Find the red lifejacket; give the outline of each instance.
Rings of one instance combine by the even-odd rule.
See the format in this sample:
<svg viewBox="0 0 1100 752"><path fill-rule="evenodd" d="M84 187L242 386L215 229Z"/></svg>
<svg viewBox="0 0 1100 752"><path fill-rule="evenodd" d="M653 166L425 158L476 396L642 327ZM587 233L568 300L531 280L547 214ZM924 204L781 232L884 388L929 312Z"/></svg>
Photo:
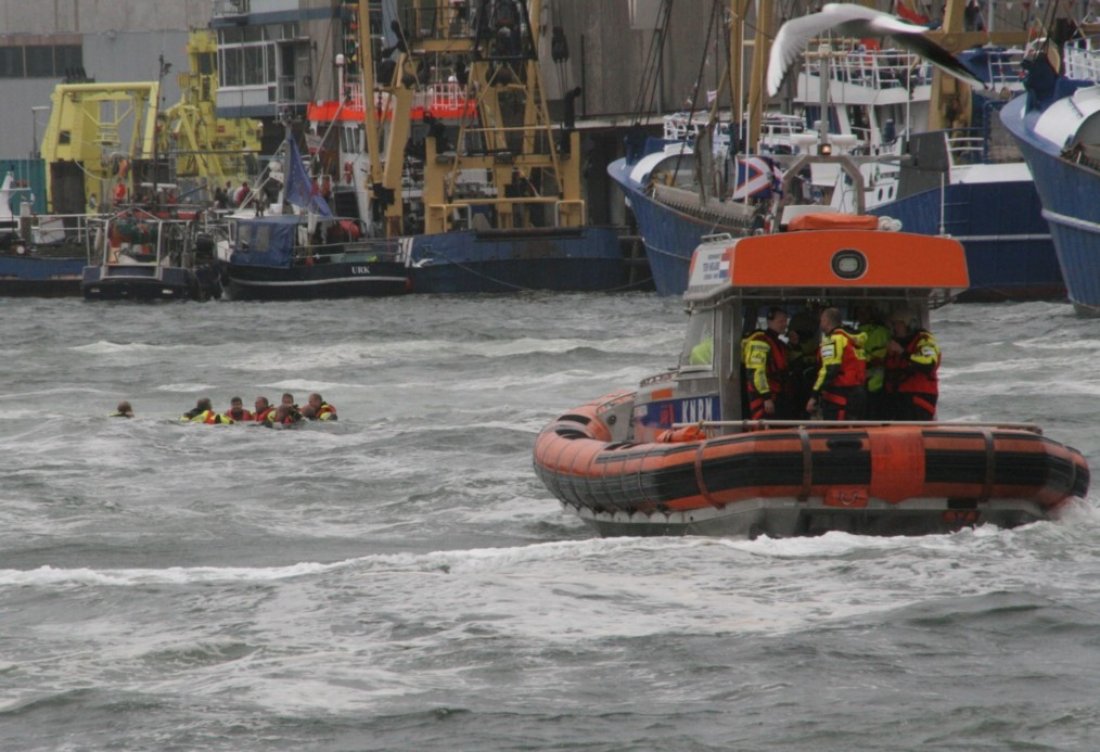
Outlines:
<svg viewBox="0 0 1100 752"><path fill-rule="evenodd" d="M866 377L866 363L861 354L861 349L853 335L841 327L839 327L830 332L829 337L835 341L836 335L841 335L843 342L843 348L840 355L840 363L838 369L830 380L821 387L824 391L831 387L852 387L865 385Z"/></svg>
<svg viewBox="0 0 1100 752"><path fill-rule="evenodd" d="M265 409L254 414L254 420L257 422L262 422L266 421L269 415L273 413L275 409L273 406L270 406Z"/></svg>
<svg viewBox="0 0 1100 752"><path fill-rule="evenodd" d="M922 329L914 334L906 344L903 354L887 356L886 364L888 389L898 393L910 393L930 395L938 395L938 370L941 358L938 346L930 333ZM917 367L921 360L928 361L925 368Z"/></svg>
<svg viewBox="0 0 1100 752"><path fill-rule="evenodd" d="M225 413L227 416L238 422L245 421L251 421L255 419L253 413L241 407L239 413L231 409Z"/></svg>

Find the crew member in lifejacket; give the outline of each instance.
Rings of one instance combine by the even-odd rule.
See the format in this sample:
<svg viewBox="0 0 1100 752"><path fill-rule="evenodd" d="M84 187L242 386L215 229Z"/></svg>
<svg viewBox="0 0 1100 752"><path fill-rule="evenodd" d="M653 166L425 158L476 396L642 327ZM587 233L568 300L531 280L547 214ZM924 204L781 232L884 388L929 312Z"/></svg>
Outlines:
<svg viewBox="0 0 1100 752"><path fill-rule="evenodd" d="M308 400L308 406L312 408L310 418L312 419L326 421L333 421L337 420L337 413L335 407L323 400L319 393L310 393Z"/></svg>
<svg viewBox="0 0 1100 752"><path fill-rule="evenodd" d="M865 334L848 332L842 325L842 316L837 308L831 307L822 311L820 318L820 329L823 336L818 350L821 363L811 396L805 408L811 415L819 405L824 420L860 420L865 416L866 400L866 361L862 346L866 338Z"/></svg>
<svg viewBox="0 0 1100 752"><path fill-rule="evenodd" d="M213 410L210 398L200 398L197 402L195 408L183 414L180 419L181 422L186 422L208 424L229 424L234 423L232 419L220 414Z"/></svg>
<svg viewBox="0 0 1100 752"><path fill-rule="evenodd" d="M742 362L745 368L748 411L748 417L754 421L766 418L787 419L795 417L789 380L789 353L787 343L780 338L788 330L789 315L780 307L771 307L767 314L767 325L765 329L755 331L742 341Z"/></svg>
<svg viewBox="0 0 1100 752"><path fill-rule="evenodd" d="M253 413L243 408L243 401L241 397L236 396L231 398L231 403L230 407L225 414L235 422L252 421L254 417Z"/></svg>
<svg viewBox="0 0 1100 752"><path fill-rule="evenodd" d="M892 418L907 421L931 421L935 419L938 396L938 371L941 360L941 353L934 337L930 332L915 325L915 318L911 311L903 309L891 313L890 321L894 336L887 347L885 388L892 405Z"/></svg>
<svg viewBox="0 0 1100 752"><path fill-rule="evenodd" d="M873 420L880 420L889 418L884 390L885 378L885 364L888 343L892 340L890 330L882 323L881 316L871 304L860 304L853 310L859 331L867 336L863 347L867 362L867 380L866 384L867 398L866 418Z"/></svg>
<svg viewBox="0 0 1100 752"><path fill-rule="evenodd" d="M292 414L296 416L296 421L301 419L301 414L299 406L295 401L292 393L283 393L281 397L281 402L280 407L287 407Z"/></svg>
<svg viewBox="0 0 1100 752"><path fill-rule="evenodd" d="M275 409L270 403L267 397L263 396L258 396L255 401L254 406L254 420L261 423L267 420L268 416L274 413Z"/></svg>
<svg viewBox="0 0 1100 752"><path fill-rule="evenodd" d="M302 419L302 415L297 409L285 404L282 404L267 413L263 423L267 427L285 427L299 423Z"/></svg>

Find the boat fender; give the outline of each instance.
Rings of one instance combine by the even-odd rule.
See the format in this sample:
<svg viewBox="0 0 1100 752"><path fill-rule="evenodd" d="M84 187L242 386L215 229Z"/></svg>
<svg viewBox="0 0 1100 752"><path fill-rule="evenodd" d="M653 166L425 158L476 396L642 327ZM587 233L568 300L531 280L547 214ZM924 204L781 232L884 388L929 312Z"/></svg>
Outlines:
<svg viewBox="0 0 1100 752"><path fill-rule="evenodd" d="M705 440L707 437L703 427L696 425L691 425L675 429L668 429L660 433L657 437L657 442L662 443L681 443Z"/></svg>

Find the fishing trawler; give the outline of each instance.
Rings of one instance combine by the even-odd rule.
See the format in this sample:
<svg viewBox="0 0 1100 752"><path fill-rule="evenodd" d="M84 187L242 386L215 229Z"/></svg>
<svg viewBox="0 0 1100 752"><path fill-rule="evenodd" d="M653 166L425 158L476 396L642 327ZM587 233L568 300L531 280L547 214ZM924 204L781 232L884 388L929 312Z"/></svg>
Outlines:
<svg viewBox="0 0 1100 752"><path fill-rule="evenodd" d="M958 241L875 228L875 217L805 214L799 221L830 227L741 238L721 237L702 243L694 254L685 300L690 318L678 367L642 380L638 387L597 398L561 414L539 433L533 450L536 473L561 504L602 535L673 535L692 534L781 537L818 534L834 530L859 534L904 535L947 532L982 523L1010 527L1053 518L1088 490L1089 469L1081 453L1044 436L1038 426L995 422L900 422L894 421L744 420L741 339L755 328L762 310L778 306L795 316L835 305L852 321L857 305L912 312L926 328L930 309L951 299L968 286L965 252ZM919 268L908 262L921 257Z"/></svg>
<svg viewBox="0 0 1100 752"><path fill-rule="evenodd" d="M533 20L539 17L541 0L524 3L496 3L472 9L462 4L417 4L390 18L383 6L383 24L373 32L386 38L386 47L378 52L365 1L359 4L358 43L354 57L361 62L361 76L346 57L340 69L345 100L309 108L318 137L331 129L338 134L340 168L334 196L343 205L355 194L367 237L399 243L414 293L510 292L530 289L592 291L619 290L628 285L628 267L615 229L589 225L580 177L582 155L579 136L569 116L559 125L551 121L541 78Z"/></svg>
<svg viewBox="0 0 1100 752"><path fill-rule="evenodd" d="M1091 317L1100 316L1100 257L1097 252L1100 235L1100 212L1095 202L1100 187L1100 138L1097 134L1100 117L1100 63L1100 46L1095 38L1084 38L1066 46L1064 56L1065 74L1059 72L1057 51L1043 44L1029 61L1025 93L1012 100L1001 112L1002 122L1018 143L1028 164L1042 203L1042 215L1048 222L1063 271L1070 301L1078 314Z"/></svg>

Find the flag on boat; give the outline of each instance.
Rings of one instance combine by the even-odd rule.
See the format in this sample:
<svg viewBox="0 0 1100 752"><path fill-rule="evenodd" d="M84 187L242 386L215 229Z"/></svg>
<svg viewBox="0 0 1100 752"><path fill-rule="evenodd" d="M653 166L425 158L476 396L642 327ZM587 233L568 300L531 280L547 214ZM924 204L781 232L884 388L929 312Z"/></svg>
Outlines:
<svg viewBox="0 0 1100 752"><path fill-rule="evenodd" d="M769 158L761 156L736 157L736 172L737 176L736 185L732 198L738 200L749 198L768 198L774 193L780 192L782 181L782 172L777 164Z"/></svg>
<svg viewBox="0 0 1100 752"><path fill-rule="evenodd" d="M914 0L896 0L895 5L895 15L904 20L917 25L927 25L930 21L929 17L919 10Z"/></svg>
<svg viewBox="0 0 1100 752"><path fill-rule="evenodd" d="M288 135L288 173L286 179L285 194L288 201L297 206L306 208L313 211L322 216L331 217L333 213L320 193L319 187L309 179L303 164L300 152L294 139Z"/></svg>

